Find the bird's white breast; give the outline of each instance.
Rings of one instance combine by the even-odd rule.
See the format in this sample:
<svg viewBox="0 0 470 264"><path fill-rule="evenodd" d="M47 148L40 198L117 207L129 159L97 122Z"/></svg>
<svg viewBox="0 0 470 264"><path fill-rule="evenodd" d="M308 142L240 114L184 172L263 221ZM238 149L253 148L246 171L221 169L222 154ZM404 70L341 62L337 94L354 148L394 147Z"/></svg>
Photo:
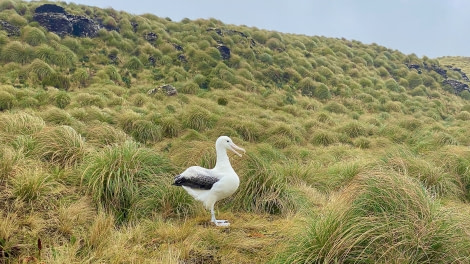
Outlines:
<svg viewBox="0 0 470 264"><path fill-rule="evenodd" d="M231 195L238 189L240 181L239 178L235 172L232 173L228 175L224 175L220 180L214 184L211 190L211 192L215 194L218 198L219 200L227 197Z"/></svg>

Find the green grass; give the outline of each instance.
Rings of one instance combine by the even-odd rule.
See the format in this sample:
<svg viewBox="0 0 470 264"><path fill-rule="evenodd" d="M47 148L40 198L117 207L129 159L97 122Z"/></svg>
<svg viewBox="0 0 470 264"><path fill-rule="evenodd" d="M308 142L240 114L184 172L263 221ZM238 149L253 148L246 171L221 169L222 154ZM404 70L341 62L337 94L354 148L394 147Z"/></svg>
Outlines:
<svg viewBox="0 0 470 264"><path fill-rule="evenodd" d="M261 213L280 214L287 214L296 210L296 206L292 195L289 191L288 182L284 175L279 173L270 163L270 158L259 157L254 154L246 154L245 166L239 170L243 175L239 189L235 195L233 201L230 205L235 209L244 210Z"/></svg>
<svg viewBox="0 0 470 264"><path fill-rule="evenodd" d="M183 126L187 128L193 129L199 131L203 131L213 126L215 122L214 117L209 111L201 107L196 106L191 108L186 111L183 117Z"/></svg>
<svg viewBox="0 0 470 264"><path fill-rule="evenodd" d="M35 138L37 145L34 151L41 159L62 167L73 166L79 163L83 158L85 154L85 143L82 137L70 126L60 126L58 127L46 127L35 135Z"/></svg>
<svg viewBox="0 0 470 264"><path fill-rule="evenodd" d="M59 185L51 175L44 171L40 169L31 168L29 169L24 169L20 170L18 174L13 178L12 177L11 181L13 192L13 196L16 199L28 202L33 202L33 201L42 197L48 197L59 189Z"/></svg>
<svg viewBox="0 0 470 264"><path fill-rule="evenodd" d="M442 210L439 205L434 203L417 183L404 177L382 172L376 172L360 178L347 190L343 196L339 197L323 215L311 222L308 232L304 234L296 246L289 250L282 260L291 263L339 263L369 261L385 263L407 262L416 263L443 263L451 261L459 261L468 257L468 245L470 241L464 233L466 228L453 222L455 212L450 213Z"/></svg>
<svg viewBox="0 0 470 264"><path fill-rule="evenodd" d="M160 174L166 172L171 171L171 167L165 159L150 149L140 147L137 143L131 141L127 141L120 145L110 146L88 157L84 164L84 169L82 175L83 181L98 207L102 207L116 215L116 219L120 222L127 221L129 217L131 208L139 199L139 187L147 184Z"/></svg>
<svg viewBox="0 0 470 264"><path fill-rule="evenodd" d="M40 131L44 128L45 124L44 120L40 117L34 116L24 112L19 112L21 113L7 115L9 114L0 115L0 131L13 135L23 134L26 135L30 135Z"/></svg>

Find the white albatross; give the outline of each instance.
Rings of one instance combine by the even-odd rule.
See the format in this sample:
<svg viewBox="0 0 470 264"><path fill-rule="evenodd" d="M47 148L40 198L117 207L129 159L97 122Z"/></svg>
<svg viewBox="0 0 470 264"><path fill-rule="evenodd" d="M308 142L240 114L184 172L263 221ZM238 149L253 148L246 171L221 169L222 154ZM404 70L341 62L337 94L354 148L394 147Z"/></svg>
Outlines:
<svg viewBox="0 0 470 264"><path fill-rule="evenodd" d="M239 177L231 166L229 158L227 154L227 150L231 150L239 156L242 156L237 150L245 152L243 148L236 146L228 136L220 136L215 142L217 158L215 167L213 169L209 169L198 166L193 166L188 168L182 173L175 177L173 185L181 186L195 199L202 202L206 209L211 211L211 222L218 226L228 226L231 224L226 220L217 220L215 217L214 206L216 202L233 194L239 188Z"/></svg>

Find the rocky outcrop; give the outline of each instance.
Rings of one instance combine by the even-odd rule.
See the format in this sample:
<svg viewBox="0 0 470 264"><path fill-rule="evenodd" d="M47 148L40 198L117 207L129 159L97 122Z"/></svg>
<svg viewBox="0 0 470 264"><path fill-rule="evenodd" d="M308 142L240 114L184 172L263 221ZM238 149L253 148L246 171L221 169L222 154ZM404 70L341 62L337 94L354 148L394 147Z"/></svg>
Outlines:
<svg viewBox="0 0 470 264"><path fill-rule="evenodd" d="M37 22L48 30L57 34L60 36L71 35L81 37L95 37L97 34L100 27L99 23L85 16L75 15L68 14L65 9L59 6L52 4L45 4L36 8L33 18Z"/></svg>
<svg viewBox="0 0 470 264"><path fill-rule="evenodd" d="M187 63L188 62L185 55L184 54L180 54L179 56L178 54L178 60L184 63Z"/></svg>
<svg viewBox="0 0 470 264"><path fill-rule="evenodd" d="M458 94L465 90L470 91L469 86L466 84L456 80L450 79L446 79L448 80L444 80L443 83L444 84L450 85L452 87L456 94Z"/></svg>
<svg viewBox="0 0 470 264"><path fill-rule="evenodd" d="M224 29L212 27L206 29L207 32L212 31L216 32L217 34L218 35L224 37L222 36L229 35L238 35L248 40L250 45L250 48L254 48L256 46L256 42L253 38L249 38L249 36L244 33L240 31L229 29Z"/></svg>
<svg viewBox="0 0 470 264"><path fill-rule="evenodd" d="M444 69L434 64L433 63L430 67L426 62L423 62L424 69L428 71L434 71L446 79L448 78L447 74L447 70ZM419 72L417 73L422 73L421 66L417 64L411 64L405 63L406 66L410 69L415 69Z"/></svg>
<svg viewBox="0 0 470 264"><path fill-rule="evenodd" d="M148 59L148 61L151 66L155 66L156 65L156 61L155 57L151 56L149 56Z"/></svg>
<svg viewBox="0 0 470 264"><path fill-rule="evenodd" d="M210 27L212 28L207 28L206 31L215 31L218 35L222 36L227 35L232 35L237 34L241 36L241 37L248 38L248 36L244 33L240 31L228 29L224 29L216 28Z"/></svg>
<svg viewBox="0 0 470 264"><path fill-rule="evenodd" d="M174 43L172 43L173 47L177 50L180 51L184 51L183 47L181 45Z"/></svg>
<svg viewBox="0 0 470 264"><path fill-rule="evenodd" d="M447 73L447 71L445 69L441 68L438 66L433 64L431 67L432 71L433 70L444 78L446 79L448 78Z"/></svg>
<svg viewBox="0 0 470 264"><path fill-rule="evenodd" d="M63 7L52 4L45 4L36 8L35 13L58 13L67 14L67 13Z"/></svg>
<svg viewBox="0 0 470 264"><path fill-rule="evenodd" d="M165 85L164 85L160 87L161 89L165 91L168 96L172 96L177 94L177 92L176 88L171 85L167 85L169 84Z"/></svg>
<svg viewBox="0 0 470 264"><path fill-rule="evenodd" d="M227 60L229 60L231 55L230 49L226 46L221 44L219 44L217 48L219 51L221 55L222 59Z"/></svg>
<svg viewBox="0 0 470 264"><path fill-rule="evenodd" d="M468 83L470 80L466 74L467 73L465 73L459 68L458 68L448 65L447 67L451 70L458 72L461 76L463 80L467 81Z"/></svg>
<svg viewBox="0 0 470 264"><path fill-rule="evenodd" d="M173 96L177 94L177 92L176 88L171 85L167 84L166 84L159 87L151 89L147 92L147 94L152 95L152 94L156 94L159 90L163 90L167 95L168 96Z"/></svg>
<svg viewBox="0 0 470 264"><path fill-rule="evenodd" d="M417 70L417 71L420 75L422 72L419 65L415 64L409 64L405 63L405 64L409 69L413 69Z"/></svg>
<svg viewBox="0 0 470 264"><path fill-rule="evenodd" d="M152 32L147 32L149 33L144 34L144 38L148 41L153 43L154 42L158 39L158 35L156 33Z"/></svg>
<svg viewBox="0 0 470 264"><path fill-rule="evenodd" d="M2 29L6 31L8 36L18 36L20 35L20 31L19 27L15 26L8 22L3 20L0 20L0 29Z"/></svg>

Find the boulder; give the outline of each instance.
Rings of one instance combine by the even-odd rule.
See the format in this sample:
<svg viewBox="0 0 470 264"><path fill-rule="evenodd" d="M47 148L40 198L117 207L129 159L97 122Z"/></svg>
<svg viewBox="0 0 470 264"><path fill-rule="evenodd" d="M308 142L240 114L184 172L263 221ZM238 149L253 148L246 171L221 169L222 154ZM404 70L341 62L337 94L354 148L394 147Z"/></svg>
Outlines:
<svg viewBox="0 0 470 264"><path fill-rule="evenodd" d="M184 51L183 47L181 45L174 43L172 43L173 47L177 50L180 51Z"/></svg>
<svg viewBox="0 0 470 264"><path fill-rule="evenodd" d="M68 14L63 7L58 6L53 4L46 4L38 7L35 11L33 18L37 22L48 30L57 34L60 36L71 35L82 37L95 37L97 34L100 27L99 23L85 16L75 15Z"/></svg>
<svg viewBox="0 0 470 264"><path fill-rule="evenodd" d="M459 81L451 79L446 79L448 80L444 80L443 83L444 84L450 85L454 90L456 94L458 94L465 90L469 91L470 90L468 85Z"/></svg>
<svg viewBox="0 0 470 264"><path fill-rule="evenodd" d="M8 36L19 36L20 34L20 28L6 21L2 20L0 20L0 29L2 29L6 31Z"/></svg>
<svg viewBox="0 0 470 264"><path fill-rule="evenodd" d="M56 4L45 4L40 6L35 9L35 13L60 13L65 14L67 13L63 7L55 5Z"/></svg>
<svg viewBox="0 0 470 264"><path fill-rule="evenodd" d="M433 63L430 67L426 62L423 62L424 67L427 71L431 71L432 70L439 74L440 75L444 78L446 79L448 78L447 74L447 70L444 69L434 64Z"/></svg>
<svg viewBox="0 0 470 264"><path fill-rule="evenodd" d="M159 90L163 90L168 96L173 96L177 94L177 90L172 85L166 84L159 87L151 89L148 92L147 90L147 94L152 95L152 94L156 94Z"/></svg>
<svg viewBox="0 0 470 264"><path fill-rule="evenodd" d="M188 62L185 55L184 54L180 54L179 56L178 54L178 60L179 60L184 63L187 63Z"/></svg>
<svg viewBox="0 0 470 264"><path fill-rule="evenodd" d="M219 44L217 48L219 51L222 57L222 59L227 60L229 60L231 55L229 54L231 54L230 50L227 46L220 44Z"/></svg>
<svg viewBox="0 0 470 264"><path fill-rule="evenodd" d="M176 88L171 85L167 85L169 84L165 85L164 85L160 87L161 89L165 91L168 96L172 96L177 94L177 92Z"/></svg>
<svg viewBox="0 0 470 264"><path fill-rule="evenodd" d="M409 64L405 63L406 66L410 69L416 69L419 74L423 73L422 72L419 65L415 64Z"/></svg>
<svg viewBox="0 0 470 264"><path fill-rule="evenodd" d="M158 39L158 35L156 33L152 32L147 32L149 33L144 34L144 38L148 41L150 42L154 42Z"/></svg>
<svg viewBox="0 0 470 264"><path fill-rule="evenodd" d="M464 80L468 82L470 82L470 80L467 75L463 72L462 71L461 75Z"/></svg>
<svg viewBox="0 0 470 264"><path fill-rule="evenodd" d="M155 66L156 65L156 61L155 57L151 56L149 56L148 61L151 66Z"/></svg>

